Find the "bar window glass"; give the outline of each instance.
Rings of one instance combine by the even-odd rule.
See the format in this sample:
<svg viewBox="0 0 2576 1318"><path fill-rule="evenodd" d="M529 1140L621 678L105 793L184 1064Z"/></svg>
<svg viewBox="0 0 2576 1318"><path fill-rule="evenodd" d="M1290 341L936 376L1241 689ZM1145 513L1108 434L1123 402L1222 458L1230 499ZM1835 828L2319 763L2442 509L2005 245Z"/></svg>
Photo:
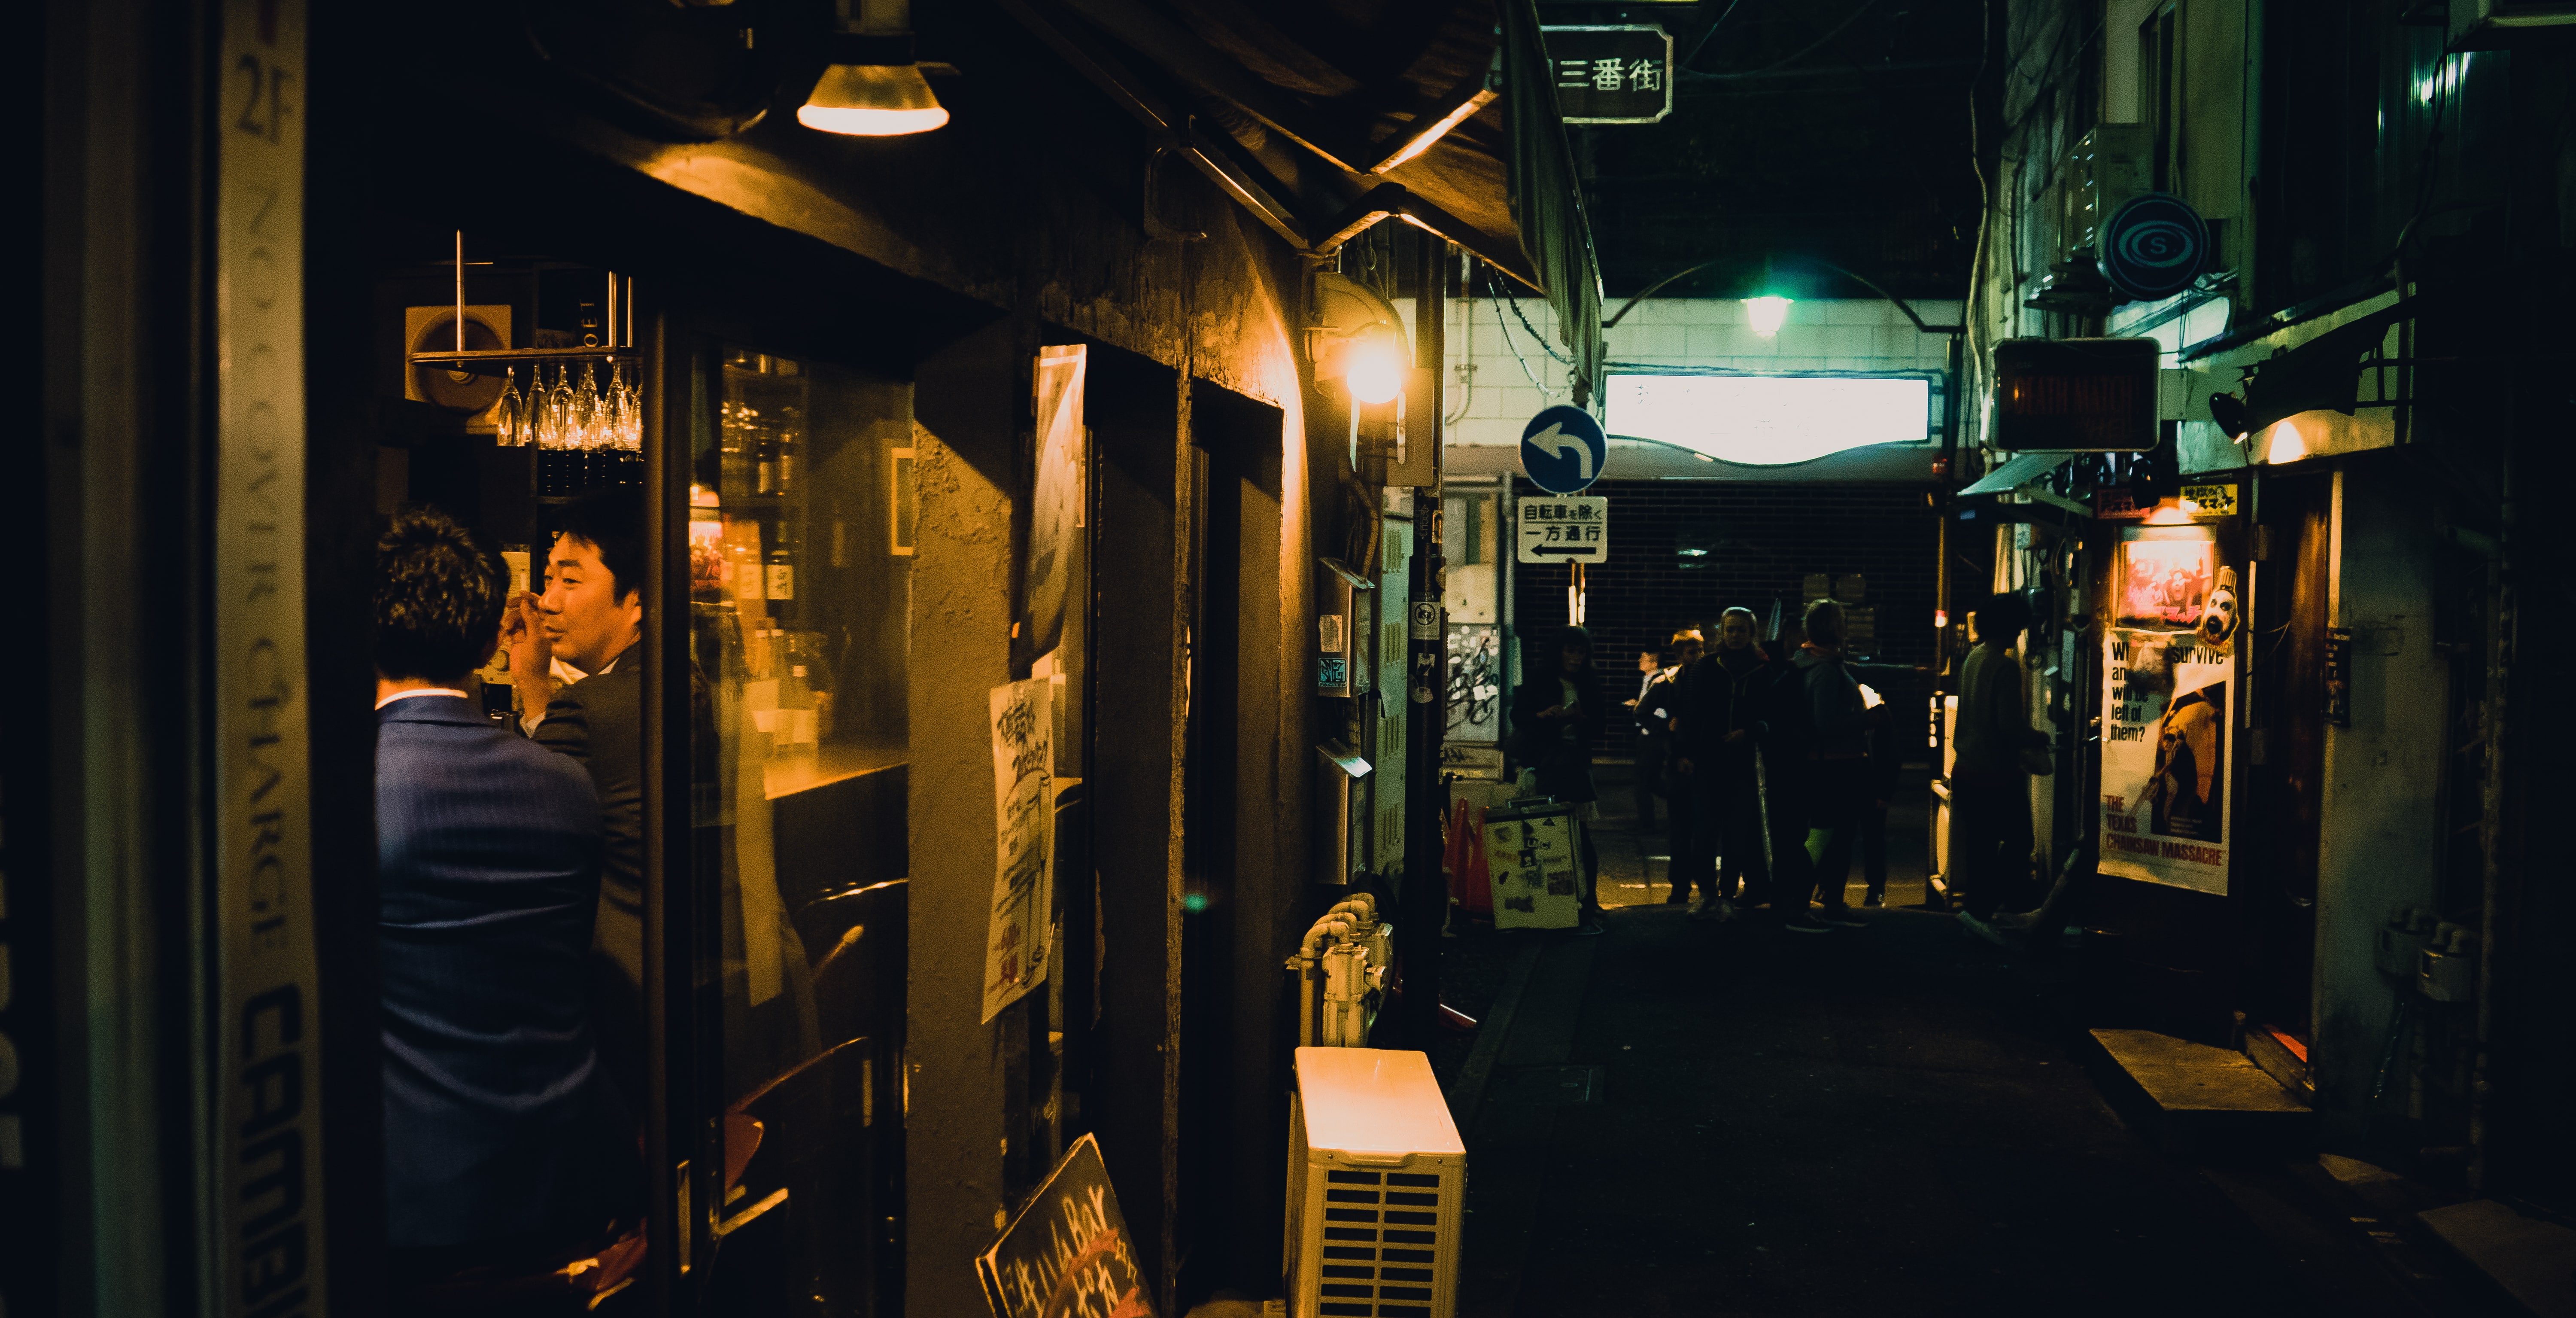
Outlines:
<svg viewBox="0 0 2576 1318"><path fill-rule="evenodd" d="M700 354L694 372L689 537L692 659L701 712L692 731L693 883L699 904L696 983L721 1043L707 1064L716 1142L691 1187L715 1201L694 1215L715 1238L712 1294L748 1307L867 1313L898 1208L897 1185L904 927L910 514L911 400L908 383L737 347Z"/></svg>

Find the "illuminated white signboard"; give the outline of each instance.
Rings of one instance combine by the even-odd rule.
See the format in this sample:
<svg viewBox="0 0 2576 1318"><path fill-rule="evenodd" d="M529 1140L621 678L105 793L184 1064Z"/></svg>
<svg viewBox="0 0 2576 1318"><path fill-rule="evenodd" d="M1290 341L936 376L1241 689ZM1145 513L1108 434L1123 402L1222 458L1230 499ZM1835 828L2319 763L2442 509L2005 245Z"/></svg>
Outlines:
<svg viewBox="0 0 2576 1318"><path fill-rule="evenodd" d="M1683 447L1725 462L1753 465L1784 465L1809 461L1846 450L1881 444L1927 442L1931 437L1931 380L1920 376L1863 376L1611 373L1604 392L1606 429L1613 438L1632 437Z"/></svg>

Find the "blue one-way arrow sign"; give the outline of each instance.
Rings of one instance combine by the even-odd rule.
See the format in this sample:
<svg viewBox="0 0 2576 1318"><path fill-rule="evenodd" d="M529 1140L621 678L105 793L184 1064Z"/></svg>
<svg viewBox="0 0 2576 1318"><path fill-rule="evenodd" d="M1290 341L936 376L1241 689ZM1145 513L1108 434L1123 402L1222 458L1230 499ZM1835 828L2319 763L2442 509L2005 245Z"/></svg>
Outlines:
<svg viewBox="0 0 2576 1318"><path fill-rule="evenodd" d="M1541 410L1526 425L1519 449L1524 471L1535 484L1554 495L1578 494L1602 476L1607 454L1605 433L1598 421L1584 409L1568 405L1554 405Z"/></svg>

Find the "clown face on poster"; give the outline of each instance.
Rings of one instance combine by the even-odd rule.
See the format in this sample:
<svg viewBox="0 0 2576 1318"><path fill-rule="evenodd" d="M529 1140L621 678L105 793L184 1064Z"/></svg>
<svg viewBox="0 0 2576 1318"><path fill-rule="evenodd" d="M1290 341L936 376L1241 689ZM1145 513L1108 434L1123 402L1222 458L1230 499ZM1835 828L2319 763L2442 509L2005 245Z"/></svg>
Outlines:
<svg viewBox="0 0 2576 1318"><path fill-rule="evenodd" d="M2226 892L2228 846L2227 743L2239 617L2234 569L2218 564L2216 543L2200 528L2141 528L2119 546L2112 591L2113 626L2105 634L2101 784L2102 872L2222 895Z"/></svg>

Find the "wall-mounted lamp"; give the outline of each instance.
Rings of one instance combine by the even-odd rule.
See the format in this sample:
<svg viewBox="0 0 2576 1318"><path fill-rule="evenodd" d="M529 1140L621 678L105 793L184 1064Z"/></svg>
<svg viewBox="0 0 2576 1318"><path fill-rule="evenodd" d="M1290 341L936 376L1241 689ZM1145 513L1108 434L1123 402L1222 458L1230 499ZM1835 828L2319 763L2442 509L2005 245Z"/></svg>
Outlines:
<svg viewBox="0 0 2576 1318"><path fill-rule="evenodd" d="M817 131L858 136L896 136L929 131L943 126L950 116L936 98L915 60L909 18L909 0L839 0L840 29L833 38L832 62L796 114L800 123Z"/></svg>
<svg viewBox="0 0 2576 1318"><path fill-rule="evenodd" d="M1355 401L1368 406L1391 403L1401 394L1412 363L1411 343L1396 309L1377 293L1339 274L1326 272L1317 274L1315 324L1308 327L1310 355L1319 381L1338 377Z"/></svg>
<svg viewBox="0 0 2576 1318"><path fill-rule="evenodd" d="M1346 347L1344 355L1344 381L1354 400L1369 405L1382 405L1393 401L1402 390L1405 370L1400 340L1374 328Z"/></svg>

